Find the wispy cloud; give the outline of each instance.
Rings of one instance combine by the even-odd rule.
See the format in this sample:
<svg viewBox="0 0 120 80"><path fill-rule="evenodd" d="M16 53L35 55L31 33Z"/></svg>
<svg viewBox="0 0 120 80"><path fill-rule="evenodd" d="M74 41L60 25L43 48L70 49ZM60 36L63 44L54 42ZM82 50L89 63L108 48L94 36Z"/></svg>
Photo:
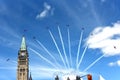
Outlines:
<svg viewBox="0 0 120 80"><path fill-rule="evenodd" d="M16 49L16 46L18 46L18 44L16 40L18 39L11 39L7 40L9 39L1 36L0 37L0 43L2 46L6 46L11 48Z"/></svg>
<svg viewBox="0 0 120 80"><path fill-rule="evenodd" d="M98 27L93 30L88 38L86 43L89 45L88 48L95 49L100 49L103 53L104 54L107 56L109 56L120 55L120 22L116 22L118 23L115 23L111 26Z"/></svg>
<svg viewBox="0 0 120 80"><path fill-rule="evenodd" d="M92 0L88 0L90 5L90 8L91 12L96 20L97 24L99 24L100 26L101 22L100 17L95 9L95 6ZM104 0L100 1L102 2Z"/></svg>
<svg viewBox="0 0 120 80"><path fill-rule="evenodd" d="M42 19L48 16L49 15L53 15L55 13L53 12L54 10L51 6L50 4L49 6L49 4L45 2L44 5L44 10L37 15L36 18L37 19Z"/></svg>
<svg viewBox="0 0 120 80"><path fill-rule="evenodd" d="M16 74L17 66L16 62L11 59L7 60L9 58L7 58L0 56L0 73L1 77L0 75L0 80L11 80L11 77L13 79L14 78L15 80L15 76L14 75ZM9 77L8 75L9 73Z"/></svg>
<svg viewBox="0 0 120 80"><path fill-rule="evenodd" d="M2 1L0 4L0 14L8 14L6 13L7 11L7 7Z"/></svg>
<svg viewBox="0 0 120 80"><path fill-rule="evenodd" d="M111 62L107 65L112 66L119 66L120 68L120 60L119 60L115 62Z"/></svg>
<svg viewBox="0 0 120 80"><path fill-rule="evenodd" d="M20 37L17 32L13 29L12 30L12 25L11 27L8 23L1 21L0 24L0 44L2 45L14 48L18 45L17 41L19 41L17 40L21 38ZM5 45L5 44L6 44L7 45Z"/></svg>
<svg viewBox="0 0 120 80"><path fill-rule="evenodd" d="M4 68L5 70L6 68L9 69L16 66L17 62L18 61L13 60L13 59L0 56L0 69Z"/></svg>
<svg viewBox="0 0 120 80"><path fill-rule="evenodd" d="M102 3L106 2L106 0L101 0Z"/></svg>
<svg viewBox="0 0 120 80"><path fill-rule="evenodd" d="M4 36L5 37L4 35L9 36L5 34L8 34L13 37L16 38L20 39L19 38L21 37L17 34L16 35L17 32L12 28L13 27L8 24L8 23L1 21L0 24L0 31L1 35L0 36Z"/></svg>

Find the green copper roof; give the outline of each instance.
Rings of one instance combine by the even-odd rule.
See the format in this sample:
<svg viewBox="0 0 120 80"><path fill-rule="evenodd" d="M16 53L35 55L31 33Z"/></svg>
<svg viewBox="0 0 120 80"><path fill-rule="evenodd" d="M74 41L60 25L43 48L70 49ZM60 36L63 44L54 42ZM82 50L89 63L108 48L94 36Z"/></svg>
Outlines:
<svg viewBox="0 0 120 80"><path fill-rule="evenodd" d="M21 46L20 50L26 50L26 44L25 37L23 35L22 40Z"/></svg>

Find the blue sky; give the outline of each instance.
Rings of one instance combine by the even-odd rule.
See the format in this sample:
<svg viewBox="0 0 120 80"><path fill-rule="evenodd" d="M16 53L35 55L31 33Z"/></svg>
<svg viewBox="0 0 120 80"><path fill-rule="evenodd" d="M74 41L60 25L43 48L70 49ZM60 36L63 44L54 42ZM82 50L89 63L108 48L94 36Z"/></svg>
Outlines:
<svg viewBox="0 0 120 80"><path fill-rule="evenodd" d="M120 71L120 33L120 15L119 17L120 11L119 0L62 0L58 0L60 1L54 0L0 0L0 57L0 80L15 80L16 78L17 61L18 51L20 47L22 36L25 35L28 48L30 64L30 71L34 80L54 80L55 75L58 75L64 80L65 77L72 74L73 75L79 74L80 75L88 74L89 73L93 75L93 80L99 80L99 75L103 76L105 80L119 80L120 76L118 75ZM32 38L35 36L35 39ZM26 30L26 32L23 31ZM71 58L70 56L71 53Z"/></svg>

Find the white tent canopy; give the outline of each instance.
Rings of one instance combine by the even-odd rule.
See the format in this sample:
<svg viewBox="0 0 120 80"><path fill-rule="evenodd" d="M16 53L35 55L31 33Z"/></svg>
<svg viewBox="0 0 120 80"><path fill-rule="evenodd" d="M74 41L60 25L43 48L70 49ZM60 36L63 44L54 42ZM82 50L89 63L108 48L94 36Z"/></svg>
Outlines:
<svg viewBox="0 0 120 80"><path fill-rule="evenodd" d="M102 76L101 74L99 77L99 80L105 80Z"/></svg>

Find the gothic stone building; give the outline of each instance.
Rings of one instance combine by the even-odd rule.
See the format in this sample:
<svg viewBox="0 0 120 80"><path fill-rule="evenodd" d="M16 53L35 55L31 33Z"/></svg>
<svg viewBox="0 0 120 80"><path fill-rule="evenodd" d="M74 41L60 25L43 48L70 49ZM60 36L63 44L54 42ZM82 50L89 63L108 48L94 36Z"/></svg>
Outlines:
<svg viewBox="0 0 120 80"><path fill-rule="evenodd" d="M23 35L20 49L18 52L18 60L17 73L17 80L32 80L31 73L29 78L29 57L26 44L25 38Z"/></svg>

